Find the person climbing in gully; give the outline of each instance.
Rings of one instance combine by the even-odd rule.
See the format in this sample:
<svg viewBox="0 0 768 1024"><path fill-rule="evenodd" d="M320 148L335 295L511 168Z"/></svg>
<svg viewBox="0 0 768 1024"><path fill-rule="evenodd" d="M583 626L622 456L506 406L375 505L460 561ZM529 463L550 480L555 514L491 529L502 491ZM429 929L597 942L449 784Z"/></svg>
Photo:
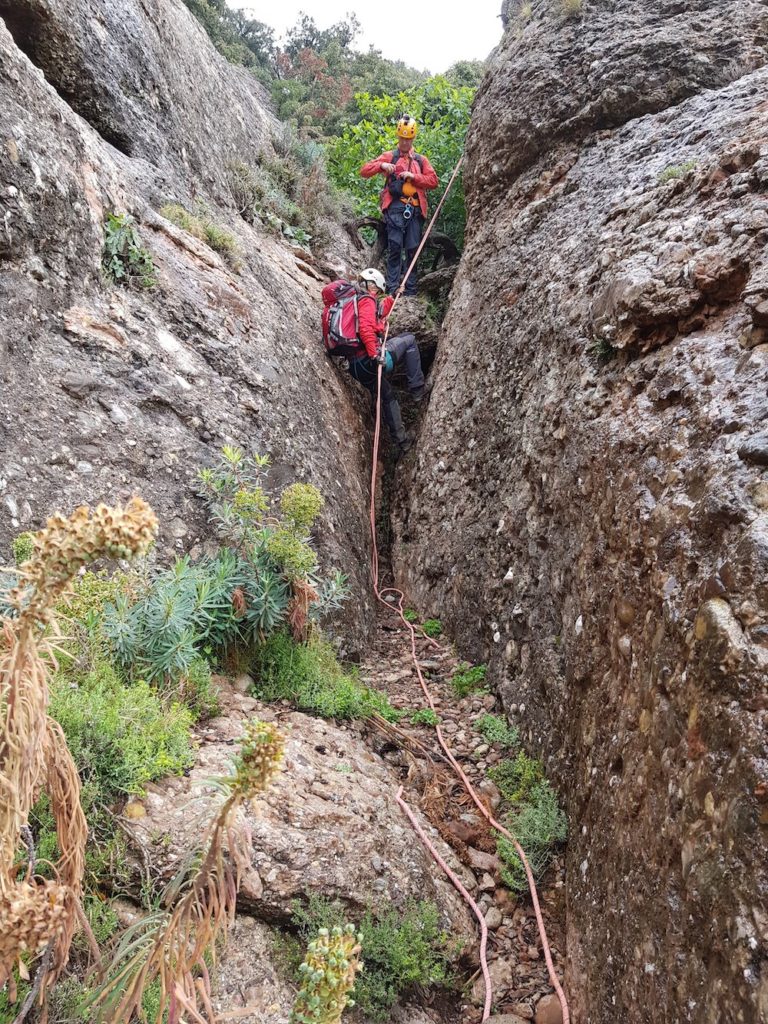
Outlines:
<svg viewBox="0 0 768 1024"><path fill-rule="evenodd" d="M397 123L398 146L396 150L384 153L362 167L359 174L365 179L383 173L386 177L381 196L380 205L386 227L388 247L386 290L392 294L400 285L404 274L415 254L421 240L422 230L427 214L427 202L426 191L438 187L438 177L426 156L416 153L413 148L418 128L415 120L405 113ZM403 295L416 295L417 275L415 265L404 286Z"/></svg>
<svg viewBox="0 0 768 1024"><path fill-rule="evenodd" d="M376 268L367 268L359 274L359 285L340 280L327 285L323 290L324 309L322 322L325 347L329 355L347 357L349 374L369 391L375 402L377 394L378 365L382 364L381 400L382 412L391 437L398 446L398 454L408 451L413 442L404 428L399 404L388 379L396 364L404 363L408 389L415 403L421 402L429 392L421 365L421 359L414 335L410 333L387 339L386 348L382 344L387 319L395 300L385 294L385 278Z"/></svg>

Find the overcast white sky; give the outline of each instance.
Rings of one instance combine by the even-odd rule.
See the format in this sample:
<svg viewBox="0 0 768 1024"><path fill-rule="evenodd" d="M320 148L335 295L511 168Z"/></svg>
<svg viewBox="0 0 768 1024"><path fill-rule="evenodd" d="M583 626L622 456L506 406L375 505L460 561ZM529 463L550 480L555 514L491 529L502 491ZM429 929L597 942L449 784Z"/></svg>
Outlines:
<svg viewBox="0 0 768 1024"><path fill-rule="evenodd" d="M470 0L450 6L445 0L416 0L412 3L383 0L367 0L365 7L346 0L270 0L228 0L230 7L246 9L257 19L272 27L280 38L296 21L301 10L314 18L319 28L323 29L340 20L350 11L355 12L362 26L362 32L355 44L356 48L366 50L371 43L387 58L402 61L415 68L436 73L443 72L459 59L485 59L500 40L502 30L500 16L501 0Z"/></svg>

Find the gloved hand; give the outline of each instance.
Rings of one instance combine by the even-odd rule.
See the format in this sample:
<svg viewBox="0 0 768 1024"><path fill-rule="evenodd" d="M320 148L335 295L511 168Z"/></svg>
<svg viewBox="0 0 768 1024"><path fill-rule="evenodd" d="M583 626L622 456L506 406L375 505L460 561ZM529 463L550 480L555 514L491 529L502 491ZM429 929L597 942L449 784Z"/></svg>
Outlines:
<svg viewBox="0 0 768 1024"><path fill-rule="evenodd" d="M391 373L394 367L394 360L392 355L389 351L382 350L377 357L377 363L382 366L384 373Z"/></svg>

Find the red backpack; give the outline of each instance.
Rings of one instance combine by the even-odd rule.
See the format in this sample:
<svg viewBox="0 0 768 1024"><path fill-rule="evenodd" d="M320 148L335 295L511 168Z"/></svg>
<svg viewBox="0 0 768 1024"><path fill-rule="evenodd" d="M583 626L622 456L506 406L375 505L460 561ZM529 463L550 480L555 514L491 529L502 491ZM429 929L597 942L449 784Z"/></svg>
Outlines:
<svg viewBox="0 0 768 1024"><path fill-rule="evenodd" d="M356 358L366 353L359 339L358 301L361 296L355 285L343 280L337 280L326 286L322 292L324 307L322 318L323 339L327 353L334 356L344 356L348 358Z"/></svg>

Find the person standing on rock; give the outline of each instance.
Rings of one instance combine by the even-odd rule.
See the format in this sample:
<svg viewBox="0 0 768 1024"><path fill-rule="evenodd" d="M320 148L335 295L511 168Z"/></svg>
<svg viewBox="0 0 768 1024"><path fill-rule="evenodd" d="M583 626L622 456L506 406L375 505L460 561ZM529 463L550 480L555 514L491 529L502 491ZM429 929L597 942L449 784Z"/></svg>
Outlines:
<svg viewBox="0 0 768 1024"><path fill-rule="evenodd" d="M360 170L362 178L371 178L378 174L385 174L385 185L381 193L380 205L387 232L388 253L387 262L386 290L391 294L400 286L404 273L415 255L421 240L423 225L427 215L427 190L436 188L439 183L437 174L426 157L413 151L414 141L418 128L415 120L405 113L397 124L398 146L396 150L380 154L377 158L365 164ZM415 265L403 289L404 296L416 295L417 271Z"/></svg>
<svg viewBox="0 0 768 1024"><path fill-rule="evenodd" d="M420 353L413 334L408 333L387 339L385 348L382 341L386 331L386 320L394 303L394 298L385 294L385 278L376 268L366 268L359 275L359 284L354 287L343 281L333 282L323 290L325 309L323 317L323 332L327 351L331 354L342 354L347 358L349 374L369 391L375 401L377 396L378 366L382 365L381 398L382 413L391 437L398 446L398 454L402 454L412 446L412 440L404 428L400 407L388 378L397 363L404 363L408 388L414 402L421 403L431 389L425 382ZM354 339L339 346L328 340L335 330L334 310L339 310L339 319L343 315L340 309L341 303L354 306L354 329L349 329L349 336L355 335Z"/></svg>

